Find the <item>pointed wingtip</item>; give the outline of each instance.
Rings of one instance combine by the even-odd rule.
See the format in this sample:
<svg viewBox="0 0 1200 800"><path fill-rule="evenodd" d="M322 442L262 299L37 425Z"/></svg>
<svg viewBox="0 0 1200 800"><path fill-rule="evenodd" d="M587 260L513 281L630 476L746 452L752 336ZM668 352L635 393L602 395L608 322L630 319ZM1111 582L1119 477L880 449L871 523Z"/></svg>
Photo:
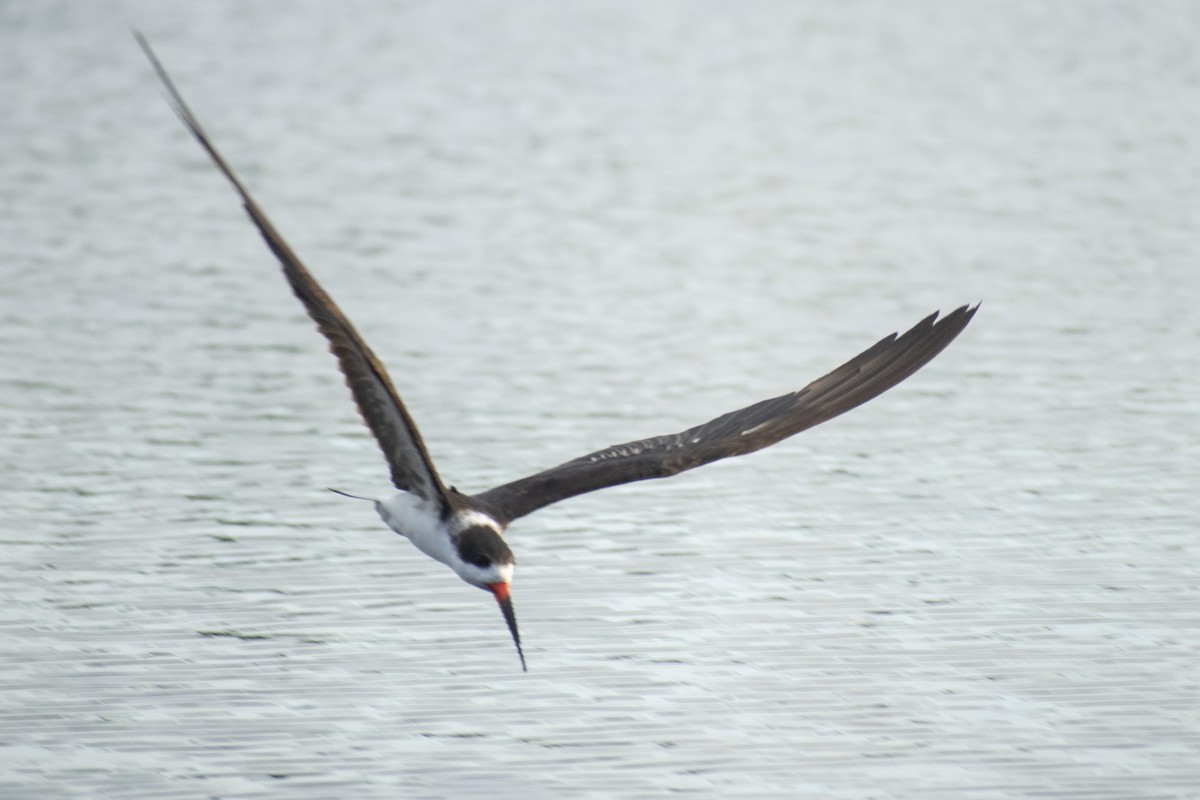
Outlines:
<svg viewBox="0 0 1200 800"><path fill-rule="evenodd" d="M978 300L973 303L968 303L961 306L955 310L956 314L960 313L964 315L969 319L971 317L978 311L982 304L982 300Z"/></svg>

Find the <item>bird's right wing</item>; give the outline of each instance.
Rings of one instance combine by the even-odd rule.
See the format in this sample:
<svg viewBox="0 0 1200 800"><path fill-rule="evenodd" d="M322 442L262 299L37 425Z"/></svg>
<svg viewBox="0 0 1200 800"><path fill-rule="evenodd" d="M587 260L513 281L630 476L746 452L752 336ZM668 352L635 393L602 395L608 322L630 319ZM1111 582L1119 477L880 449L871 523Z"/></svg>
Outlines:
<svg viewBox="0 0 1200 800"><path fill-rule="evenodd" d="M252 197L210 140L185 102L144 37L135 31L135 36L164 86L173 109L187 128L238 192L251 219L281 264L285 275L294 292L329 343L330 349L336 357L361 415L377 441L389 465L393 483L398 488L446 506L449 502L447 490L438 475L418 430L393 386L383 366L335 303L312 276Z"/></svg>
<svg viewBox="0 0 1200 800"><path fill-rule="evenodd" d="M750 453L771 445L850 410L898 384L926 364L962 332L979 307L962 306L939 320L936 311L902 335L892 334L828 374L797 391L734 411L682 432L612 446L473 496L476 501L505 524L546 506L577 495L629 482L670 476L724 458Z"/></svg>

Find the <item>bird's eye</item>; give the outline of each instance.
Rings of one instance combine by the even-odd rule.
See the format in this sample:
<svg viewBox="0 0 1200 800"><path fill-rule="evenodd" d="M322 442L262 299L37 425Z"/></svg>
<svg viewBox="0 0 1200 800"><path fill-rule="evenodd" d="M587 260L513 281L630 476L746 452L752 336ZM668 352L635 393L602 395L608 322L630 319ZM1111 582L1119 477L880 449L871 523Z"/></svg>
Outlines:
<svg viewBox="0 0 1200 800"><path fill-rule="evenodd" d="M480 556L469 559L469 563L481 568L487 568L491 566L491 561L485 557Z"/></svg>

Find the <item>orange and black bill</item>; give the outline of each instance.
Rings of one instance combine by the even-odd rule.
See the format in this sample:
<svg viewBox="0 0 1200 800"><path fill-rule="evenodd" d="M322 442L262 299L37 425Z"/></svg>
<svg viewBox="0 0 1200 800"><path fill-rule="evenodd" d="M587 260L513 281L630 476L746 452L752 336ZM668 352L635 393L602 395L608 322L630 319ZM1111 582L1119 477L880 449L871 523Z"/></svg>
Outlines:
<svg viewBox="0 0 1200 800"><path fill-rule="evenodd" d="M520 636L512 603L509 593L509 587L507 583L498 583L488 586L494 595L501 610L516 647L521 662L522 670L528 672L520 640Z"/></svg>

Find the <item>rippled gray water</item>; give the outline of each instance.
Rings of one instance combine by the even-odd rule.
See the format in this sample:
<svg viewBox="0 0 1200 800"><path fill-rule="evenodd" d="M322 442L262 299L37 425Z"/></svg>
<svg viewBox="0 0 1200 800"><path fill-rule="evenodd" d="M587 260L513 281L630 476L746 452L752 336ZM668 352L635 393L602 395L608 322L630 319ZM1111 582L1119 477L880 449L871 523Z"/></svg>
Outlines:
<svg viewBox="0 0 1200 800"><path fill-rule="evenodd" d="M0 798L930 797L1186 798L1200 796L1200 499L1200 314L1198 5L1191 3L424 3L140 3L0 3L0 487ZM474 491L619 440L672 431L799 385L931 310L982 299L985 306L962 338L912 381L854 413L756 456L575 500L520 521L509 534L520 563L515 595L531 669L522 675L495 605L386 530L368 509L323 490L383 491L387 476L332 363L236 201L169 112L125 24L145 29L217 141L390 368L448 480Z"/></svg>

